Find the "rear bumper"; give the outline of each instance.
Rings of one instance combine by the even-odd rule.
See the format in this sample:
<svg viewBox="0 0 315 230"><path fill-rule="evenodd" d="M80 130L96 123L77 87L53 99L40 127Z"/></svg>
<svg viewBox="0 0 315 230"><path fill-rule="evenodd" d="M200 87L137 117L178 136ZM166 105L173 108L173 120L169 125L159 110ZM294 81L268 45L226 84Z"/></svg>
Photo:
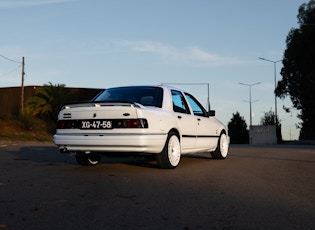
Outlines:
<svg viewBox="0 0 315 230"><path fill-rule="evenodd" d="M65 152L76 152L80 151L89 152L125 152L148 153L160 153L165 145L167 134L119 134L111 135L113 134L95 135L84 135L62 134L54 134L54 143L59 147L60 151Z"/></svg>

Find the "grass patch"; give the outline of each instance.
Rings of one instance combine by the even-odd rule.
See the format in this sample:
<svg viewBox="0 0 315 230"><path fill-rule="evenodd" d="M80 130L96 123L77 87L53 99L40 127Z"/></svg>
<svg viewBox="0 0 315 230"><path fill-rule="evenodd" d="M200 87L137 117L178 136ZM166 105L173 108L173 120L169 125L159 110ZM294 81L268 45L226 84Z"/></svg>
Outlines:
<svg viewBox="0 0 315 230"><path fill-rule="evenodd" d="M0 141L32 141L51 142L53 139L53 134L55 130L53 122L46 122L42 120L32 117L28 117L24 115L24 116L18 118L10 117L0 118Z"/></svg>

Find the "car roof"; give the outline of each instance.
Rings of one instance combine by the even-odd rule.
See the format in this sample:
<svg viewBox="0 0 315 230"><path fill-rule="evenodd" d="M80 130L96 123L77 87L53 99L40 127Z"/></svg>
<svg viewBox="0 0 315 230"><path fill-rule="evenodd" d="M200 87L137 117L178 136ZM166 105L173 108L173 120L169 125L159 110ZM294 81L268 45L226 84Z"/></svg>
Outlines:
<svg viewBox="0 0 315 230"><path fill-rule="evenodd" d="M180 91L186 92L188 91L182 88L176 87L172 85L168 84L145 84L143 85L125 85L110 87L106 89L110 89L116 88L131 87L158 87L166 89L172 89Z"/></svg>

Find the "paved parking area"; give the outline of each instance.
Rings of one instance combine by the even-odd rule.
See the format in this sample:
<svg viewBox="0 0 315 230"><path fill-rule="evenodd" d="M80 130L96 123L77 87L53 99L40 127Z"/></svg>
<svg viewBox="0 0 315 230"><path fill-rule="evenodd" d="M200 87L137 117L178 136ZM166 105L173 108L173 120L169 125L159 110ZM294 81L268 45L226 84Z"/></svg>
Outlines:
<svg viewBox="0 0 315 230"><path fill-rule="evenodd" d="M183 157L178 168L174 170L157 169L155 162L141 157L119 158L104 158L99 166L93 167L78 166L73 156L61 155L56 147L49 143L30 143L0 142L0 229L139 229L291 229L314 229L315 223L315 146L263 146L231 145L229 157L225 160L212 160L208 154Z"/></svg>

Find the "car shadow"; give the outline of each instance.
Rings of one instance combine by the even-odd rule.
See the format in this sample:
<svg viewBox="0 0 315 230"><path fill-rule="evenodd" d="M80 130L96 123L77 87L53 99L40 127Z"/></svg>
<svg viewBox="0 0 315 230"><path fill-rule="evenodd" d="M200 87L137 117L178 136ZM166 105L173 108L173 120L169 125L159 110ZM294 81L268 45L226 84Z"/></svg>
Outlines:
<svg viewBox="0 0 315 230"><path fill-rule="evenodd" d="M75 165L79 165L76 160L74 154L66 154L60 153L58 147L49 144L45 145L45 144L41 145L37 144L33 145L29 144L23 145L12 145L7 148L2 148L1 150L6 152L11 155L13 160L18 161L29 161L44 165L57 165L64 164ZM106 164L120 164L118 163L129 165L141 167L152 168L157 168L155 161L155 157L137 155L133 154L109 154L104 156L103 155L99 165Z"/></svg>
<svg viewBox="0 0 315 230"><path fill-rule="evenodd" d="M155 156L144 156L146 157L139 156L135 156L133 160L127 162L125 159L120 159L122 160L118 162L121 163L124 161L123 163L126 164L139 167L152 168L159 168L156 162ZM199 153L197 154L186 154L181 157L183 161L183 159L200 159L210 160L214 159L212 158L210 153ZM117 161L116 163L118 163Z"/></svg>
<svg viewBox="0 0 315 230"><path fill-rule="evenodd" d="M58 164L77 164L75 158L72 156L66 154L62 154L60 153L58 148L52 145L38 145L40 144L33 145L29 145L25 146L21 146L17 145L9 148L7 148L6 152L11 155L13 156L13 160L20 161L31 161L36 163L53 165Z"/></svg>
<svg viewBox="0 0 315 230"><path fill-rule="evenodd" d="M64 154L60 153L58 147L51 145L52 144L42 145L37 144L35 145L18 146L7 148L6 152L13 156L13 160L20 161L31 161L39 164L50 165L56 165L65 164L74 165L78 165L78 164L73 154ZM155 158L155 156L146 155L128 154L118 154L115 153L103 155L99 165L106 164L124 164L132 166L147 168L158 168ZM183 158L212 159L210 153L202 153L198 154L186 154L181 157Z"/></svg>
<svg viewBox="0 0 315 230"><path fill-rule="evenodd" d="M122 164L139 167L150 168L158 168L158 167L156 163L154 155L153 157L149 156L133 155L129 156L126 154L124 154L124 156L119 155L117 156L111 156L105 155L103 156L101 161L100 164Z"/></svg>

